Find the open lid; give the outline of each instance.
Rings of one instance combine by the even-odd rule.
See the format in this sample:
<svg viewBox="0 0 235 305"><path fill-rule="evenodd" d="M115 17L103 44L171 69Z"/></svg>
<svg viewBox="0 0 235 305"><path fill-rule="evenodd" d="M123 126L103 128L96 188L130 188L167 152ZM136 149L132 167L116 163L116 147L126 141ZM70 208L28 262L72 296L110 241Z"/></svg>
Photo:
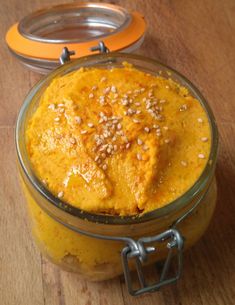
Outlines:
<svg viewBox="0 0 235 305"><path fill-rule="evenodd" d="M105 3L91 3L75 3L52 6L32 13L24 18L18 23L14 24L8 31L6 35L6 42L11 52L22 62L27 66L39 72L48 72L59 65L59 59L64 47L73 52L70 59L74 59L91 54L100 41L103 41L110 51L121 51L130 52L138 48L142 42L146 28L146 24L142 15L137 12L129 12L125 9L119 6Z"/></svg>

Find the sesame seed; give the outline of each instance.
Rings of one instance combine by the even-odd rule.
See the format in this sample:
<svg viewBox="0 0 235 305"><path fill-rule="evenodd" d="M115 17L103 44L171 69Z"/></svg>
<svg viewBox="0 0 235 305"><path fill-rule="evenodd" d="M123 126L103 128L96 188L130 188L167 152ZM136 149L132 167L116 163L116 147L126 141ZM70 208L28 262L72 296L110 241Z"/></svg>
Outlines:
<svg viewBox="0 0 235 305"><path fill-rule="evenodd" d="M106 144L104 145L99 149L101 153L102 152L105 150L106 150L107 145Z"/></svg>
<svg viewBox="0 0 235 305"><path fill-rule="evenodd" d="M104 153L102 153L101 156L104 160L106 158L106 154Z"/></svg>
<svg viewBox="0 0 235 305"><path fill-rule="evenodd" d="M108 144L107 150L106 150L109 155L111 153L113 149L113 145L112 144Z"/></svg>
<svg viewBox="0 0 235 305"><path fill-rule="evenodd" d="M117 131L116 134L120 136L121 136L125 133L121 130L119 131Z"/></svg>
<svg viewBox="0 0 235 305"><path fill-rule="evenodd" d="M89 99L92 99L94 96L94 94L92 93L89 94Z"/></svg>
<svg viewBox="0 0 235 305"><path fill-rule="evenodd" d="M62 113L66 110L64 108L60 108L59 111L61 113Z"/></svg>
<svg viewBox="0 0 235 305"><path fill-rule="evenodd" d="M140 114L141 112L141 110L137 110L136 113L136 114Z"/></svg>
<svg viewBox="0 0 235 305"><path fill-rule="evenodd" d="M150 132L150 128L148 127L146 127L144 128L145 132L149 133Z"/></svg>
<svg viewBox="0 0 235 305"><path fill-rule="evenodd" d="M127 148L125 149L129 149L131 145L131 143L127 143L125 147Z"/></svg>
<svg viewBox="0 0 235 305"><path fill-rule="evenodd" d="M159 125L154 124L153 127L155 129L159 129Z"/></svg>
<svg viewBox="0 0 235 305"><path fill-rule="evenodd" d="M57 105L59 108L64 107L66 106L62 103L60 103Z"/></svg>
<svg viewBox="0 0 235 305"><path fill-rule="evenodd" d="M96 145L99 146L103 143L101 139L97 139L96 141Z"/></svg>
<svg viewBox="0 0 235 305"><path fill-rule="evenodd" d="M188 163L186 162L188 161L181 160L181 162L180 162L182 166L186 167Z"/></svg>
<svg viewBox="0 0 235 305"><path fill-rule="evenodd" d="M104 164L102 167L102 168L104 171L107 170L107 164Z"/></svg>
<svg viewBox="0 0 235 305"><path fill-rule="evenodd" d="M142 159L142 155L139 153L138 152L136 156L139 161L143 160Z"/></svg>
<svg viewBox="0 0 235 305"><path fill-rule="evenodd" d="M203 159L205 158L205 155L201 153L199 155L198 153L198 158Z"/></svg>
<svg viewBox="0 0 235 305"><path fill-rule="evenodd" d="M200 124L201 122L202 124L203 120L202 118L198 118L197 120Z"/></svg>
<svg viewBox="0 0 235 305"><path fill-rule="evenodd" d="M99 156L96 156L94 160L95 160L96 163L99 159Z"/></svg>
<svg viewBox="0 0 235 305"><path fill-rule="evenodd" d="M86 134L87 132L87 130L81 130L80 134L81 133L82 134Z"/></svg>
<svg viewBox="0 0 235 305"><path fill-rule="evenodd" d="M166 139L163 141L167 144L170 143L170 139Z"/></svg>
<svg viewBox="0 0 235 305"><path fill-rule="evenodd" d="M149 148L146 144L141 148L145 151L147 151Z"/></svg>
<svg viewBox="0 0 235 305"><path fill-rule="evenodd" d="M157 121L163 121L164 117L161 115L156 115L155 118Z"/></svg>
<svg viewBox="0 0 235 305"><path fill-rule="evenodd" d="M117 126L117 128L119 131L122 127L121 123L120 122Z"/></svg>
<svg viewBox="0 0 235 305"><path fill-rule="evenodd" d="M202 137L201 140L203 142L207 142L208 140L208 138L206 137Z"/></svg>
<svg viewBox="0 0 235 305"><path fill-rule="evenodd" d="M63 197L64 193L63 191L60 191L57 196L59 198Z"/></svg>
<svg viewBox="0 0 235 305"><path fill-rule="evenodd" d="M159 103L162 104L166 103L166 100L162 99L164 100L160 100Z"/></svg>
<svg viewBox="0 0 235 305"><path fill-rule="evenodd" d="M179 110L182 112L182 111L186 111L188 108L186 104L184 104L180 106Z"/></svg>
<svg viewBox="0 0 235 305"><path fill-rule="evenodd" d="M118 147L119 146L115 145L113 147L114 151L117 151Z"/></svg>
<svg viewBox="0 0 235 305"><path fill-rule="evenodd" d="M88 125L87 123L88 127L92 128L93 126L94 128L94 124L92 123L88 123Z"/></svg>
<svg viewBox="0 0 235 305"><path fill-rule="evenodd" d="M93 91L97 90L97 86L96 85L92 87L91 90Z"/></svg>
<svg viewBox="0 0 235 305"><path fill-rule="evenodd" d="M81 124L81 118L79 116L75 116L75 119L76 123Z"/></svg>
<svg viewBox="0 0 235 305"><path fill-rule="evenodd" d="M103 90L104 94L108 94L110 91L110 87L107 87Z"/></svg>
<svg viewBox="0 0 235 305"><path fill-rule="evenodd" d="M115 98L113 99L117 99L118 98L118 94L116 92L113 97Z"/></svg>
<svg viewBox="0 0 235 305"><path fill-rule="evenodd" d="M128 108L127 113L129 115L135 114L135 110L130 108Z"/></svg>
<svg viewBox="0 0 235 305"><path fill-rule="evenodd" d="M165 130L168 130L169 129L168 126L163 126L164 131Z"/></svg>
<svg viewBox="0 0 235 305"><path fill-rule="evenodd" d="M76 139L72 137L69 139L69 140L71 144L75 144L76 143Z"/></svg>
<svg viewBox="0 0 235 305"><path fill-rule="evenodd" d="M59 119L61 118L58 117L54 118L55 123L56 122L59 122L61 120Z"/></svg>
<svg viewBox="0 0 235 305"><path fill-rule="evenodd" d="M104 96L100 96L99 98L99 102L102 104L104 104L105 100L105 97Z"/></svg>
<svg viewBox="0 0 235 305"><path fill-rule="evenodd" d="M112 138L113 143L114 142L118 139L114 136L113 138Z"/></svg>
<svg viewBox="0 0 235 305"><path fill-rule="evenodd" d="M117 91L116 87L115 86L111 86L111 92L116 93Z"/></svg>
<svg viewBox="0 0 235 305"><path fill-rule="evenodd" d="M136 106L140 106L141 104L138 102L135 103Z"/></svg>
<svg viewBox="0 0 235 305"><path fill-rule="evenodd" d="M55 104L50 104L48 107L48 109L55 110Z"/></svg>
<svg viewBox="0 0 235 305"><path fill-rule="evenodd" d="M122 105L126 106L130 103L129 102L127 99L122 99Z"/></svg>
<svg viewBox="0 0 235 305"><path fill-rule="evenodd" d="M42 183L45 185L47 185L47 181L44 179L43 178Z"/></svg>
<svg viewBox="0 0 235 305"><path fill-rule="evenodd" d="M104 82L108 79L106 77L102 77L100 80L100 82Z"/></svg>
<svg viewBox="0 0 235 305"><path fill-rule="evenodd" d="M140 145L144 144L143 143L143 141L142 140L138 138L137 140L137 144Z"/></svg>
<svg viewBox="0 0 235 305"><path fill-rule="evenodd" d="M141 88L140 91L142 94L145 90L145 88Z"/></svg>
<svg viewBox="0 0 235 305"><path fill-rule="evenodd" d="M138 124L139 123L141 122L137 119L133 119L133 122Z"/></svg>
<svg viewBox="0 0 235 305"><path fill-rule="evenodd" d="M106 139L107 138L109 137L109 133L106 129L103 133L103 135Z"/></svg>
<svg viewBox="0 0 235 305"><path fill-rule="evenodd" d="M171 88L167 85L164 87L167 89Z"/></svg>

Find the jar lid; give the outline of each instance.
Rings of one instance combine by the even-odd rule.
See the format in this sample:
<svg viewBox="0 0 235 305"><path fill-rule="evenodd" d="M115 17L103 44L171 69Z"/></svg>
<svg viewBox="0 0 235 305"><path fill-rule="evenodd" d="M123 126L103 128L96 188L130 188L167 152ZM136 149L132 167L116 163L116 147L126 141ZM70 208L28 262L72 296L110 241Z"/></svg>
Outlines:
<svg viewBox="0 0 235 305"><path fill-rule="evenodd" d="M39 70L51 70L59 65L59 61L63 48L74 51L70 59L74 59L91 54L94 47L102 40L110 51L121 51L130 52L138 48L143 41L146 25L143 16L137 12L130 12L119 6L111 4L101 3L91 3L73 3L53 6L36 11L25 17L18 23L14 24L8 31L6 35L6 42L11 52L22 62L31 68Z"/></svg>

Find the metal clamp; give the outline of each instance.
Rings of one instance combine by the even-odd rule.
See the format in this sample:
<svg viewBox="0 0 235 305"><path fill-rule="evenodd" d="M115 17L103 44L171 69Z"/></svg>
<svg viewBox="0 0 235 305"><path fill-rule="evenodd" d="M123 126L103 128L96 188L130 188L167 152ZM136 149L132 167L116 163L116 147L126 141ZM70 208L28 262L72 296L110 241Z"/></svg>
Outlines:
<svg viewBox="0 0 235 305"><path fill-rule="evenodd" d="M97 46L91 47L90 50L91 51L93 52L98 51L101 53L109 53L110 51L103 41L100 41Z"/></svg>
<svg viewBox="0 0 235 305"><path fill-rule="evenodd" d="M182 272L183 258L183 251L184 239L178 230L171 228L158 235L153 236L149 237L142 237L136 241L129 237L112 236L108 236L92 233L87 232L79 229L69 224L63 222L59 219L54 217L54 215L50 214L54 219L62 224L68 228L76 232L89 237L105 240L119 241L123 242L127 245L121 250L121 256L125 280L129 293L134 296L140 295L144 293L150 292L154 292L158 290L163 286L176 282L180 277ZM146 244L155 242L162 243L167 241L168 254L163 266L163 268L159 280L155 283L151 285L147 284L144 276L143 267L143 263L147 262L148 258L148 255L158 250L158 249L152 246L146 246ZM136 269L139 281L139 287L136 289L133 288L133 282L131 276L131 270L129 263L130 259L135 260ZM166 278L169 270L174 252L174 249L177 255L177 270L174 276Z"/></svg>
<svg viewBox="0 0 235 305"><path fill-rule="evenodd" d="M180 277L182 270L182 254L184 242L183 238L177 230L173 229L170 229L160 234L152 237L143 237L136 241L132 240L128 242L127 246L123 248L122 253L121 253L125 279L130 295L136 296L148 292L154 292L160 289L162 286L176 282ZM154 283L155 284L148 285L144 276L143 267L143 262L147 261L147 255L157 250L153 247L145 247L145 244L150 243L157 242L161 243L167 241L167 248L169 249L167 258L164 263L163 268L159 280ZM135 259L136 269L139 281L138 288L134 290L131 277L131 273L129 265L129 261L132 259ZM172 261L173 249L175 249L177 253L177 270L174 276L167 278L168 271Z"/></svg>
<svg viewBox="0 0 235 305"><path fill-rule="evenodd" d="M75 55L75 51L69 51L67 47L64 47L62 51L62 53L59 59L61 64L61 65L65 64L65 63L70 61L70 57L71 55Z"/></svg>

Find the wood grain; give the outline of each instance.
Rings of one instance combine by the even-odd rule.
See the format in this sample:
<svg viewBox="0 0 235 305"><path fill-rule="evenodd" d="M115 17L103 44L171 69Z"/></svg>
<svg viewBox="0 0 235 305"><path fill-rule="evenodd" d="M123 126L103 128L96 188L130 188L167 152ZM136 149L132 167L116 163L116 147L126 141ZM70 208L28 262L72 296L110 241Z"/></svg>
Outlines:
<svg viewBox="0 0 235 305"><path fill-rule="evenodd" d="M28 304L41 305L128 305L152 304L165 305L233 305L235 297L235 205L234 200L235 170L235 125L234 121L235 109L235 34L235 0L200 0L196 1L184 0L172 1L168 0L124 1L111 1L133 10L138 10L145 16L148 24L148 30L144 44L138 52L171 66L185 75L200 89L212 107L218 123L220 134L220 153L216 172L219 192L216 211L208 231L198 244L185 254L183 278L176 285L165 288L160 292L135 298L129 296L122 277L99 284L86 282L77 275L64 272L45 260L34 245L31 238L24 201L17 178L14 143L14 125L18 111L28 90L39 80L40 76L25 69L10 55L4 42L4 36L9 26L26 14L45 5L67 2L63 0L45 0L25 1L10 0L0 2L0 37L1 41L0 56L1 60L0 83L0 210L0 305L24 305Z"/></svg>

